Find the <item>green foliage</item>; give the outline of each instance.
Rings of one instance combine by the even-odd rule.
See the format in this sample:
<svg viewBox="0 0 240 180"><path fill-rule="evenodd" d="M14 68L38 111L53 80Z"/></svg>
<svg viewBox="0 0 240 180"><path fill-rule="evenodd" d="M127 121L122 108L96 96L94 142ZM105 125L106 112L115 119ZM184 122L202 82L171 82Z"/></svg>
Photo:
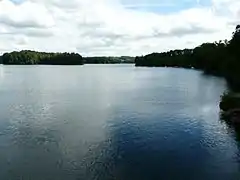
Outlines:
<svg viewBox="0 0 240 180"><path fill-rule="evenodd" d="M200 69L207 73L218 75L225 77L233 89L240 90L240 26L239 24L233 34L232 38L229 42L226 40L213 43L205 43L193 49L176 50L160 53L155 53L140 57L135 57L135 66L147 66L170 67L176 67L191 68Z"/></svg>
<svg viewBox="0 0 240 180"><path fill-rule="evenodd" d="M169 67L184 67L189 68L193 66L193 62L191 56L192 58L192 53L193 53L191 49L185 49L183 50L177 50L160 53L154 53L144 56L140 57L136 57L135 62L137 67L138 66L150 66Z"/></svg>
<svg viewBox="0 0 240 180"><path fill-rule="evenodd" d="M105 57L101 56L103 57L84 57L83 60L84 58L84 63L87 64L113 64L128 63L134 63L134 57L123 56L119 57Z"/></svg>
<svg viewBox="0 0 240 180"><path fill-rule="evenodd" d="M0 64L3 64L2 57L1 55L0 58Z"/></svg>
<svg viewBox="0 0 240 180"><path fill-rule="evenodd" d="M76 53L50 53L31 51L26 50L24 51L16 52L16 51L9 53L7 53L3 54L2 59L2 63L5 64L9 64L26 65L41 64L60 65L81 65L83 64L83 60L82 56Z"/></svg>
<svg viewBox="0 0 240 180"><path fill-rule="evenodd" d="M2 56L0 56L0 64L4 64L27 65L39 64L60 65L81 65L85 63L88 64L109 64L130 63L134 63L135 58L133 57L126 56L116 57L87 57L81 58L83 57L76 53L52 53L40 52L25 50L23 51L17 52L15 51L10 53L6 53Z"/></svg>
<svg viewBox="0 0 240 180"><path fill-rule="evenodd" d="M240 109L240 98L239 94L229 93L225 93L221 98L220 108L224 111L227 111L235 109Z"/></svg>

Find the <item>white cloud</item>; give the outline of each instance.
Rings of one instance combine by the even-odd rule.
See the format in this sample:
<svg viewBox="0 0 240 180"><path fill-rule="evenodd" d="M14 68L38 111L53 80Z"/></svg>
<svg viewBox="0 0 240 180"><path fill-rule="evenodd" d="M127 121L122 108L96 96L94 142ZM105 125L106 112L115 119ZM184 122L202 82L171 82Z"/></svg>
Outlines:
<svg viewBox="0 0 240 180"><path fill-rule="evenodd" d="M6 24L10 26L22 28L23 27L36 27L41 28L39 27L46 28L54 25L54 20L53 20L45 7L37 3L32 3L34 2L27 1L22 4L17 5L8 0L4 0L0 2L0 22L4 24Z"/></svg>
<svg viewBox="0 0 240 180"><path fill-rule="evenodd" d="M0 51L4 52L8 51L26 49L32 49L42 51L76 51L84 55L139 55L159 51L178 48L188 48L193 47L207 41L212 41L229 38L240 16L240 3L236 0L212 0L212 5L208 7L199 6L194 8L178 11L173 13L163 14L151 12L147 12L130 9L117 0L70 0L66 1L60 0L26 0L21 3L16 4L8 0L1 0L0 5Z"/></svg>

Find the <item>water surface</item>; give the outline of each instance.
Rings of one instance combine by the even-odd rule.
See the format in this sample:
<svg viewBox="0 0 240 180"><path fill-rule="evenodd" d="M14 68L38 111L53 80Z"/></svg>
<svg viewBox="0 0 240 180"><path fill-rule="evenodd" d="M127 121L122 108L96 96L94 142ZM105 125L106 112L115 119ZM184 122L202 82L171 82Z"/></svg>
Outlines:
<svg viewBox="0 0 240 180"><path fill-rule="evenodd" d="M84 66L0 66L0 179L13 180L83 180L106 180L110 179L125 180L157 180L162 179L166 180L179 179L210 180L214 179L223 180L238 180L240 176L239 140L238 132L219 119L219 110L218 105L221 95L226 89L225 81L220 78L204 75L199 71L169 68L136 68L132 65L86 65Z"/></svg>

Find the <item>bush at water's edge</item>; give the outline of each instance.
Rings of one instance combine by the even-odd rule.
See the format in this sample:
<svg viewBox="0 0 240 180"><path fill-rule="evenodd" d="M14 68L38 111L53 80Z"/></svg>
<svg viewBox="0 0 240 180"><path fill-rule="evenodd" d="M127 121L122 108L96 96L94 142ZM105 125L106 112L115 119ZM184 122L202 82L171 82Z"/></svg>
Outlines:
<svg viewBox="0 0 240 180"><path fill-rule="evenodd" d="M222 95L220 105L220 109L224 111L227 111L233 109L240 109L240 94L234 93L224 93L224 95Z"/></svg>
<svg viewBox="0 0 240 180"><path fill-rule="evenodd" d="M230 93L226 93L221 97L220 108L222 111L222 115L224 118L225 119L234 123L240 123L240 94L236 93L232 93L228 92Z"/></svg>

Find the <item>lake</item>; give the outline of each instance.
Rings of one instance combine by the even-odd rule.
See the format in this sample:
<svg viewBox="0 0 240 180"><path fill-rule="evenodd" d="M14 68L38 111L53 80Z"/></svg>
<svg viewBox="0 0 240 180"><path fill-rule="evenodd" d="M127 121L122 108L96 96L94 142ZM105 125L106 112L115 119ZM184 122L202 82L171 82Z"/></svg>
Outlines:
<svg viewBox="0 0 240 180"><path fill-rule="evenodd" d="M201 71L171 68L137 68L132 65L85 65L83 66L0 66L0 179L7 180L109 180L170 180L177 179L206 180L239 180L240 174L240 136L237 130L220 119L218 103L222 94L227 88L226 83L222 78L205 75Z"/></svg>

